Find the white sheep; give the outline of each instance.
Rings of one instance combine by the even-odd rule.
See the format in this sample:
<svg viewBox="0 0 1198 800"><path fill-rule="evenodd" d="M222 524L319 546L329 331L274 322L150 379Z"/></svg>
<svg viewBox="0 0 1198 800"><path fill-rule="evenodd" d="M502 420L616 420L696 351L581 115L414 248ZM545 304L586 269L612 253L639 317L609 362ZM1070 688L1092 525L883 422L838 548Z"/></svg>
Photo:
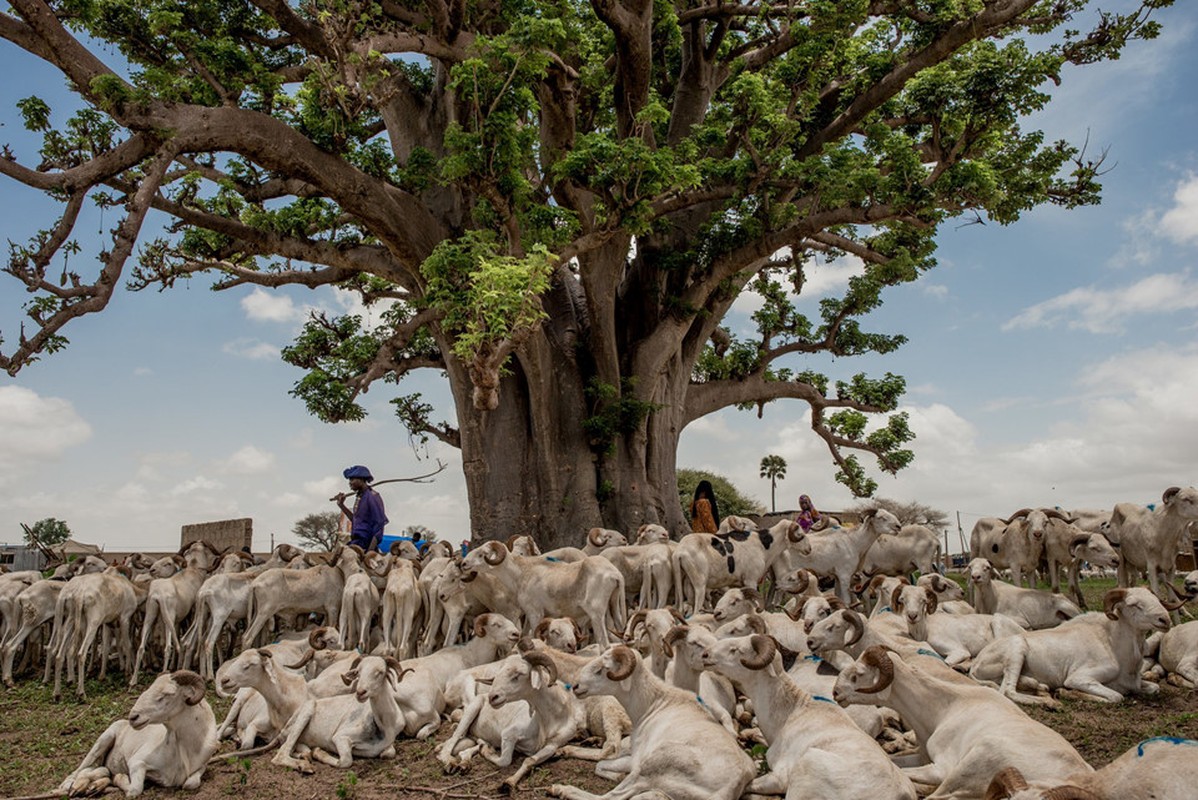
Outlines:
<svg viewBox="0 0 1198 800"><path fill-rule="evenodd" d="M878 645L868 648L859 659L843 669L837 679L833 695L838 704L867 703L892 707L916 734L921 754L929 764L903 769L914 783L939 787L928 798L938 800L981 797L992 775L1009 765L1018 763L1032 778L1053 778L1090 771L1090 767L1061 735L1028 717L1023 711L992 690L969 681L948 681L924 668L928 661L913 663Z"/></svg>
<svg viewBox="0 0 1198 800"><path fill-rule="evenodd" d="M199 787L207 762L219 748L213 711L204 698L206 684L198 674L187 670L161 675L138 697L127 718L115 721L104 731L80 764L59 786L59 791L73 795L99 793L111 782L132 798L142 794L147 780L165 787L182 787L191 791Z"/></svg>
<svg viewBox="0 0 1198 800"><path fill-rule="evenodd" d="M751 759L739 746L736 739L704 712L692 693L665 684L642 665L640 655L625 645L613 645L583 668L573 689L577 697L600 694L616 696L632 720L631 753L597 764L596 774L620 780L609 792L598 796L573 786L554 784L548 794L570 800L613 800L643 796L666 796L674 800L738 800L757 772Z"/></svg>
<svg viewBox="0 0 1198 800"><path fill-rule="evenodd" d="M309 753L317 761L343 769L352 765L354 757L364 758L395 757L394 742L406 723L395 697L406 670L392 657L365 656L359 659L342 678L352 694L310 699L303 704L288 721L283 732L286 738L271 763L297 769L302 772L312 772L312 766L305 756Z"/></svg>
<svg viewBox="0 0 1198 800"><path fill-rule="evenodd" d="M703 664L736 682L745 692L756 711L758 727L768 743L766 756L771 772L754 780L746 790L751 793L826 800L857 800L862 797L880 800L915 800L915 788L874 741L859 728L839 706L826 697L809 695L783 669L777 646L769 636L755 635L721 640L708 646L701 655Z"/></svg>

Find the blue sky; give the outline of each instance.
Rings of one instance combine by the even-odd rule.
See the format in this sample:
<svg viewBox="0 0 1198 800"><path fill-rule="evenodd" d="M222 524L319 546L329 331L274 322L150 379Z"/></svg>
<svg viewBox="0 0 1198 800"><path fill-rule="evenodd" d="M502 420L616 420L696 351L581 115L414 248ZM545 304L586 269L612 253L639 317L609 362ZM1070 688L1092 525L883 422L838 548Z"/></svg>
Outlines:
<svg viewBox="0 0 1198 800"><path fill-rule="evenodd" d="M1182 3L1158 14L1166 29L1158 41L1134 45L1120 61L1065 72L1052 104L1027 124L1108 154L1102 206L1076 210L1038 209L1013 225L945 226L937 267L915 284L892 290L867 326L908 336L908 345L887 357L793 362L838 376L889 371L906 375L916 460L896 477L875 474L883 497L924 502L961 518L966 536L977 515L1008 514L1023 506L1108 507L1119 501L1154 502L1168 485L1193 485L1198 444L1198 148L1198 4ZM451 464L432 484L383 487L392 528L420 523L457 542L470 532L458 453L438 445L416 452L392 417L383 385L367 394L368 420L352 425L324 426L287 394L300 374L277 358L310 309L353 310L352 300L333 291L240 289L215 295L202 278L168 292L118 292L105 313L76 321L65 331L71 346L12 377L0 376L0 542L20 540L19 524L51 516L67 520L78 539L118 549L174 547L183 523L253 516L256 548L287 539L297 518L333 507L328 498L343 487L341 468L363 462L380 479L426 473L436 457ZM790 466L778 489L778 508L792 508L799 492L810 493L821 508L840 508L854 501L833 479L830 457L810 431L806 405L776 402L763 413L726 411L698 421L681 438L679 465L716 471L768 505L770 485L757 474L762 455L781 454ZM0 142L9 142L26 164L36 151L20 125L13 103L25 95L61 96L62 79L10 45L0 45L0 94ZM46 200L5 180L0 197L0 237L20 241L50 222ZM847 259L817 269L799 305L813 310L821 294L838 291L858 265ZM24 295L14 280L0 275L0 334L14 338ZM445 385L432 374L406 383L441 408L450 409ZM78 237L94 249L115 218L83 220ZM727 322L747 335L755 297L744 296Z"/></svg>

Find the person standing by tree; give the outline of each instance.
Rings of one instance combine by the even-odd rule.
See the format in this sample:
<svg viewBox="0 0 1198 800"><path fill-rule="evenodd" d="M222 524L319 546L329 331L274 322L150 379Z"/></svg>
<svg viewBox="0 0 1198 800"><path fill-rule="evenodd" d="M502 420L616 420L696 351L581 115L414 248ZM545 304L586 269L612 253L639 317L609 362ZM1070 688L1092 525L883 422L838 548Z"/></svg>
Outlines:
<svg viewBox="0 0 1198 800"><path fill-rule="evenodd" d="M343 475L349 482L350 489L356 494L353 510L348 509L344 502L349 494L343 492L331 499L338 504L342 513L352 520L350 543L358 546L365 550L377 550L383 534L383 530L388 521L381 496L369 485L374 479L368 468L359 464L343 470Z"/></svg>
<svg viewBox="0 0 1198 800"><path fill-rule="evenodd" d="M693 531L700 532L715 533L718 529L720 518L717 503L712 485L709 481L703 480L697 485L691 507L691 527Z"/></svg>

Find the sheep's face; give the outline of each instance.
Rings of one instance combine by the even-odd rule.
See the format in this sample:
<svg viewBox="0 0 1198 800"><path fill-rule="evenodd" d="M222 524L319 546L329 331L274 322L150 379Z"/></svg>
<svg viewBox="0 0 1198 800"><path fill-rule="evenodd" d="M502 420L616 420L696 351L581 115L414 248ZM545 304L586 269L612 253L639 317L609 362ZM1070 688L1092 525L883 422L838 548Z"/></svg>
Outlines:
<svg viewBox="0 0 1198 800"><path fill-rule="evenodd" d="M1151 590L1143 587L1135 587L1128 590L1121 604L1116 606L1119 616L1131 624L1135 629L1143 631L1157 630L1164 631L1170 628L1171 622L1168 612Z"/></svg>
<svg viewBox="0 0 1198 800"><path fill-rule="evenodd" d="M1118 553L1111 545L1105 536L1096 533L1090 535L1085 543L1073 554L1095 567L1102 567L1112 569L1118 568L1121 559Z"/></svg>
<svg viewBox="0 0 1198 800"><path fill-rule="evenodd" d="M816 623L808 633L807 642L808 649L813 653L843 649L850 637L850 626L846 619L845 611L838 610Z"/></svg>
<svg viewBox="0 0 1198 800"><path fill-rule="evenodd" d="M261 650L249 649L244 651L234 658L223 663L219 668L215 677L215 683L220 693L226 696L231 695L241 688L251 686L265 674L267 662L270 658Z"/></svg>
<svg viewBox="0 0 1198 800"><path fill-rule="evenodd" d="M357 701L361 703L367 702L373 697L396 688L389 680L389 671L387 663L382 658L375 656L368 656L362 658L357 667L351 670L345 676L351 680L351 688Z"/></svg>
<svg viewBox="0 0 1198 800"><path fill-rule="evenodd" d="M901 529L901 524L896 516L885 509L879 508L874 515L870 518L870 522L880 534L898 535Z"/></svg>
<svg viewBox="0 0 1198 800"><path fill-rule="evenodd" d="M179 565L173 558L168 556L154 561L148 571L150 577L156 579L168 578L179 571Z"/></svg>
<svg viewBox="0 0 1198 800"><path fill-rule="evenodd" d="M579 645L576 623L571 618L558 618L547 621L547 625L540 631L540 638L551 647L569 653L575 653Z"/></svg>
<svg viewBox="0 0 1198 800"><path fill-rule="evenodd" d="M743 661L753 659L755 655L749 635L713 641L701 650L699 660L704 668L717 671L729 678L735 680L752 673L751 669L744 666Z"/></svg>
<svg viewBox="0 0 1198 800"><path fill-rule="evenodd" d="M1186 594L1192 598L1198 595L1198 569L1187 574L1184 579L1184 590Z"/></svg>
<svg viewBox="0 0 1198 800"><path fill-rule="evenodd" d="M582 698L594 695L609 695L629 689L631 674L641 667L640 656L625 645L613 645L585 665L579 673L578 681L572 689L575 696Z"/></svg>
<svg viewBox="0 0 1198 800"><path fill-rule="evenodd" d="M756 603L739 588L733 588L726 591L717 603L713 615L714 619L718 622L723 622L733 620L750 613L758 610Z"/></svg>
<svg viewBox="0 0 1198 800"><path fill-rule="evenodd" d="M684 659L694 668L701 665L703 651L718 641L714 633L706 628L696 625L688 627L685 638L679 640L673 645L676 655Z"/></svg>
<svg viewBox="0 0 1198 800"><path fill-rule="evenodd" d="M901 613L909 626L917 625L926 619L928 606L928 592L922 587L908 585L900 588L898 594L899 599L894 609L896 613ZM898 606L901 606L901 612Z"/></svg>
<svg viewBox="0 0 1198 800"><path fill-rule="evenodd" d="M1034 544L1039 544L1043 542L1050 518L1043 511L1038 509L1030 512L1027 516L1025 522L1025 533L1028 539Z"/></svg>
<svg viewBox="0 0 1198 800"><path fill-rule="evenodd" d="M984 558L975 558L969 563L969 568L970 581L976 585L981 585L989 582L993 576L994 571L990 562Z"/></svg>
<svg viewBox="0 0 1198 800"><path fill-rule="evenodd" d="M806 575L804 570L796 570L779 578L777 584L778 590L788 594L796 594L805 590L811 579Z"/></svg>
<svg viewBox="0 0 1198 800"><path fill-rule="evenodd" d="M187 705L194 705L202 700L204 695L204 684L197 674L184 671L160 675L138 698L128 715L128 722L135 730L139 730L153 723L163 723L180 712Z"/></svg>
<svg viewBox="0 0 1198 800"><path fill-rule="evenodd" d="M668 531L662 526L655 524L651 524L647 523L642 525L638 528L636 544L641 545L647 545L668 542L670 539Z"/></svg>
<svg viewBox="0 0 1198 800"><path fill-rule="evenodd" d="M1191 487L1181 489L1166 501L1166 505L1182 518L1187 519L1198 519L1198 489Z"/></svg>
<svg viewBox="0 0 1198 800"><path fill-rule="evenodd" d="M803 624L805 632L810 633L816 624L825 619L834 611L832 604L828 598L821 596L808 599L803 605L800 620Z"/></svg>
<svg viewBox="0 0 1198 800"><path fill-rule="evenodd" d="M520 632L516 625L502 615L494 613L487 613L480 634L495 643L507 642L514 645L520 640Z"/></svg>
<svg viewBox="0 0 1198 800"><path fill-rule="evenodd" d="M964 600L965 592L956 581L948 579L936 574L920 576L917 585L925 587L936 593L938 598L941 602L953 600Z"/></svg>
<svg viewBox="0 0 1198 800"><path fill-rule="evenodd" d="M463 581L463 574L459 565L451 563L436 580L437 596L440 602L447 603L454 597L465 591L465 585Z"/></svg>
<svg viewBox="0 0 1198 800"><path fill-rule="evenodd" d="M833 698L839 705L844 706L852 704L874 704L880 699L888 694L888 689L878 693L868 693L858 690L875 686L879 681L880 674L877 668L857 660L845 667L838 675L835 682L833 692Z"/></svg>
<svg viewBox="0 0 1198 800"><path fill-rule="evenodd" d="M528 698L530 693L543 690L550 685L550 673L544 666L535 666L526 661L523 656L518 654L507 657L494 677L487 700L491 707L499 708L511 702Z"/></svg>

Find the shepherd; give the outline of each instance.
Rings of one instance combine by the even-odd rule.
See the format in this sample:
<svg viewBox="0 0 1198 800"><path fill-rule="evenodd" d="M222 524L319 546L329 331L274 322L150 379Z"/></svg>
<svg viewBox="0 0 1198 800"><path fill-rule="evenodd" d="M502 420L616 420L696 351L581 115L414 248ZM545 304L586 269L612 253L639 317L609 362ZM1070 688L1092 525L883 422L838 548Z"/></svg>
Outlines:
<svg viewBox="0 0 1198 800"><path fill-rule="evenodd" d="M388 521L381 496L370 486L374 479L369 469L361 464L344 469L343 474L348 481L350 490L356 495L352 511L344 505L349 493L342 492L331 499L337 503L342 513L352 520L350 543L358 546L365 550L378 551L384 528Z"/></svg>

